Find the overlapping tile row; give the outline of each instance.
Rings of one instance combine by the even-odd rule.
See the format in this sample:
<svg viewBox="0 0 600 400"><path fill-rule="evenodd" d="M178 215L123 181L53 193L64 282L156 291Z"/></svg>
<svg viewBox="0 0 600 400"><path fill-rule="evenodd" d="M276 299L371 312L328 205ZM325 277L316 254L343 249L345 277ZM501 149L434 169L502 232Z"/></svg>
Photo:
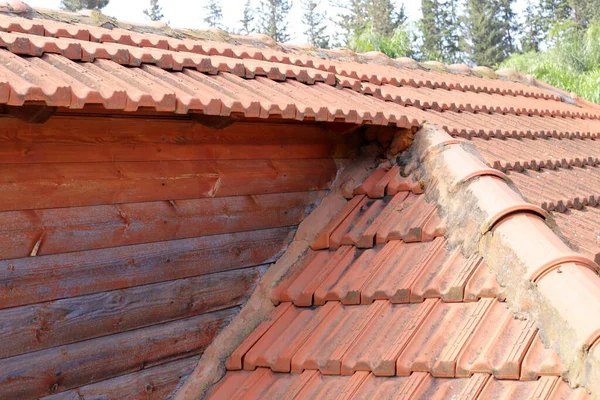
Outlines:
<svg viewBox="0 0 600 400"><path fill-rule="evenodd" d="M545 138L549 136L557 138L596 138L600 132L600 121L593 119L585 119L565 117L551 117L508 114L490 114L482 112L473 113L465 112L458 113L449 111L441 112L433 110L427 110L427 116L426 120L442 127L451 135L469 139L475 137L486 139L514 137Z"/></svg>
<svg viewBox="0 0 600 400"><path fill-rule="evenodd" d="M521 172L510 172L506 174L513 181L529 201L540 206L548 211L562 212L572 208L580 209L586 206L597 206L600 202L600 195L596 189L600 183L600 168L596 166L562 168L554 170L542 169L538 171L528 170Z"/></svg>
<svg viewBox="0 0 600 400"><path fill-rule="evenodd" d="M496 94L465 92L454 90L419 88L407 86L398 87L391 85L376 86L368 83L363 83L363 92L367 93L386 100L395 102L399 104L415 106L420 108L438 111L457 111L506 114L572 117L597 119L599 113L591 109L586 109L573 105L552 100L525 98L521 96L501 95Z"/></svg>
<svg viewBox="0 0 600 400"><path fill-rule="evenodd" d="M294 79L310 84L317 82L325 82L331 85L336 85L336 77L334 73L316 69L280 63L249 59L243 60L227 57L211 55L205 55L150 48L143 48L120 44L91 42L72 39L53 38L49 37L0 32L0 48L6 48L8 52L19 55L39 57L45 54L59 54L72 61L92 62L97 59L107 59L126 66L138 67L144 64L151 64L163 69L179 71L185 68L194 68L201 72L215 74L219 72L229 72L245 78L253 78L257 76L266 76L271 79L276 80Z"/></svg>
<svg viewBox="0 0 600 400"><path fill-rule="evenodd" d="M474 137L470 139L488 164L502 171L514 171L551 169L592 166L600 165L600 141L589 138L565 138L561 139L552 137L532 139L528 138L482 139Z"/></svg>
<svg viewBox="0 0 600 400"><path fill-rule="evenodd" d="M324 83L305 85L295 80L277 82L265 77L245 79L230 73L207 75L192 69L185 69L179 72L168 72L153 65L144 65L140 68L127 68L109 60L97 60L92 63L76 63L58 55L24 58L6 52L0 52L0 103L15 105L38 101L54 106L81 108L88 104L102 104L105 108L132 111L142 107L150 107L160 111L168 111L177 113L200 112L211 115L227 116L234 114L258 118L278 117L287 119L394 125L407 128L417 126L422 122L423 111L415 108L401 106L362 95L349 89L337 89Z"/></svg>
<svg viewBox="0 0 600 400"><path fill-rule="evenodd" d="M476 373L492 374L498 379L535 380L542 376L560 376L564 369L554 351L543 347L533 322L516 318L503 302L490 298L468 303L449 303L432 298L416 304L396 304L380 299L369 305L346 305L332 300L319 307L296 307L287 302L280 304L263 335L252 343L246 353L235 352L231 364L241 365L241 369L252 370L261 367L277 372L301 373L306 370L317 370L326 375L352 375L359 371L367 371L379 376L408 376L415 372L430 372L434 377L453 378L466 378Z"/></svg>
<svg viewBox="0 0 600 400"><path fill-rule="evenodd" d="M560 102L560 98L548 91L521 83L471 76L457 75L422 69L415 63L410 64L413 68L408 68L400 61L388 59L377 59L378 63L367 65L354 62L338 61L300 54L293 54L249 46L210 41L183 40L170 37L147 33L143 34L118 28L110 29L46 20L37 18L27 19L0 15L0 31L22 36L27 35L68 39L77 41L140 47L181 52L187 52L205 55L257 60L294 65L325 71L371 83L447 89L552 99ZM17 47L17 51L24 52L27 46ZM390 65L378 65L383 61Z"/></svg>
<svg viewBox="0 0 600 400"><path fill-rule="evenodd" d="M276 298L281 302L291 302L298 306L322 305L329 301L339 301L344 305L371 304L377 300L388 300L394 303L422 302L425 298L440 298L444 301L452 302L473 301L483 297L502 297L502 292L495 279L478 256L464 257L459 250L449 250L444 238L437 238L430 242L406 243L400 240L393 240L384 245L378 245L371 249L361 250L353 246L344 245L335 251L321 251L313 252L310 258L276 289Z"/></svg>
<svg viewBox="0 0 600 400"><path fill-rule="evenodd" d="M488 374L479 373L467 378L456 379L436 378L425 372L415 372L405 377L379 377L367 372L360 372L350 376L325 375L312 370L297 374L275 373L266 368L259 368L253 371L237 371L228 373L222 384L211 391L207 396L209 400L228 399L338 399L371 399L375 400L386 399L411 399L426 400L459 399L463 400L488 399L506 400L519 399L558 400L586 400L592 398L582 389L571 390L568 385L558 377L552 376L543 377L535 381L497 380Z"/></svg>
<svg viewBox="0 0 600 400"><path fill-rule="evenodd" d="M577 251L593 259L600 264L600 208L588 206L580 210L576 209L570 209L563 213L554 213L553 216L560 231Z"/></svg>

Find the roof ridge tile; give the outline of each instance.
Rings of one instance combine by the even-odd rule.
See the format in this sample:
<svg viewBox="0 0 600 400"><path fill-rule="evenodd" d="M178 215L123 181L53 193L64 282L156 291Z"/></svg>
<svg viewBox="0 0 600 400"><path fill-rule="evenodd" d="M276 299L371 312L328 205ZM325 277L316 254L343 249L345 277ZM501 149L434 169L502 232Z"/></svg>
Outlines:
<svg viewBox="0 0 600 400"><path fill-rule="evenodd" d="M442 212L449 216L449 242L470 254L476 249L480 251L490 269L506 289L507 300L513 311L532 316L540 328L541 336L552 344L569 370L569 378L573 384L584 384L593 393L600 394L600 371L593 366L600 366L600 352L587 350L600 342L600 286L599 267L595 262L571 250L546 224L544 215L535 208L527 205L513 188L495 177L482 177L465 183L456 191L450 191L456 175L452 165L448 165L440 155L445 149L432 153L425 150L441 141L441 130L433 125L426 125L415 137L411 155L405 163L423 179L431 197L435 198ZM529 347L534 336L528 334L515 341L513 360L526 354L516 348ZM464 207L468 207L472 222L457 217L455 213L462 214ZM423 160L417 169L411 163L411 157ZM465 157L480 157L473 147ZM483 224L484 229L472 229L479 224ZM521 372L517 371L510 374L518 378ZM545 393L551 392L551 388L539 389ZM535 330L531 321L526 329ZM432 194L430 184L435 188ZM445 147L457 146L452 144Z"/></svg>

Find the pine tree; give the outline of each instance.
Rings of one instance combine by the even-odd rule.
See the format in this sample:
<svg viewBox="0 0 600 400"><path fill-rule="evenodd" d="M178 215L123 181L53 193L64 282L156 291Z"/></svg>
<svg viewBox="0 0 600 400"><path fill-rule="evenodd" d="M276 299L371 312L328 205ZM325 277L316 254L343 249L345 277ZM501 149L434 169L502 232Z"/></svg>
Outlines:
<svg viewBox="0 0 600 400"><path fill-rule="evenodd" d="M349 44L352 38L361 33L366 27L368 23L368 19L367 10L368 4L367 0L350 0L346 3L338 3L337 6L343 10L337 17L337 24L342 28L345 42Z"/></svg>
<svg viewBox="0 0 600 400"><path fill-rule="evenodd" d="M204 21L209 27L214 28L220 28L222 21L222 9L220 3L216 0L208 0L208 1L204 8L206 12L204 19Z"/></svg>
<svg viewBox="0 0 600 400"><path fill-rule="evenodd" d="M152 21L160 21L164 16L162 13L162 9L159 5L157 0L150 0L150 8L148 9L143 10L144 14Z"/></svg>
<svg viewBox="0 0 600 400"><path fill-rule="evenodd" d="M105 7L106 7L110 0L61 0L61 8L66 10L75 12L83 9L87 9L100 10Z"/></svg>
<svg viewBox="0 0 600 400"><path fill-rule="evenodd" d="M247 0L244 6L242 19L239 21L242 27L240 34L248 35L254 31L253 23L254 21L254 10L251 6L251 1Z"/></svg>
<svg viewBox="0 0 600 400"><path fill-rule="evenodd" d="M517 29L517 22L516 15L512 9L512 6L515 0L498 0L498 13L499 29L504 33L501 45L504 57L503 59L508 57L515 52L515 40L514 36Z"/></svg>
<svg viewBox="0 0 600 400"><path fill-rule="evenodd" d="M437 60L449 63L454 63L459 62L462 58L460 47L460 39L461 35L457 0L448 0L444 1L436 0L422 0L422 5L423 17L420 23L420 28L423 36L422 57L429 60Z"/></svg>
<svg viewBox="0 0 600 400"><path fill-rule="evenodd" d="M438 0L421 0L423 18L419 22L421 32L423 37L423 42L421 47L422 57L427 60L443 60L443 55L442 42L443 38L442 29L443 24L442 11L442 6Z"/></svg>
<svg viewBox="0 0 600 400"><path fill-rule="evenodd" d="M525 16L521 40L521 48L522 52L539 51L539 46L544 37L542 25L543 21L541 15L542 15L539 4L534 3L530 0L528 0L526 9L524 10Z"/></svg>
<svg viewBox="0 0 600 400"><path fill-rule="evenodd" d="M288 42L291 38L287 31L287 17L292 5L289 0L263 0L261 4L261 15L259 27L261 32L270 36L277 42Z"/></svg>
<svg viewBox="0 0 600 400"><path fill-rule="evenodd" d="M316 9L319 3L315 0L302 0L302 4L304 9L303 22L307 29L305 32L311 45L317 48L327 48L329 45L329 39L325 33L326 27L324 23L326 16L327 15L319 13Z"/></svg>
<svg viewBox="0 0 600 400"><path fill-rule="evenodd" d="M472 63L483 66L493 67L502 61L508 56L509 52L510 43L507 43L506 25L502 18L505 11L502 6L501 0L467 0L466 4L465 25L466 49Z"/></svg>
<svg viewBox="0 0 600 400"><path fill-rule="evenodd" d="M572 10L572 14L574 19L577 24L584 28L588 26L589 23L600 21L600 0L569 0L568 3Z"/></svg>
<svg viewBox="0 0 600 400"><path fill-rule="evenodd" d="M374 33L387 37L391 37L398 26L398 23L395 17L395 12L393 4L391 0L371 0L367 2L367 11L368 17L371 23L371 27Z"/></svg>

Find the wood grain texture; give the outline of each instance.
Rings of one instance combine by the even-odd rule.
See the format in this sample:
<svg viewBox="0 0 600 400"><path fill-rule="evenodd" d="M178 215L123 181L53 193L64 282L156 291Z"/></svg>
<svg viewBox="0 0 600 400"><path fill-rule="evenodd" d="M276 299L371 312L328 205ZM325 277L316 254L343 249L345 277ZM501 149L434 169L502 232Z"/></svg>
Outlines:
<svg viewBox="0 0 600 400"><path fill-rule="evenodd" d="M0 309L89 294L219 272L270 263L274 261L293 237L294 229L289 227L203 237L87 251L0 261Z"/></svg>
<svg viewBox="0 0 600 400"><path fill-rule="evenodd" d="M12 345L0 347L0 359L26 353L125 331L241 305L248 297L266 266L222 272L203 276L147 285L49 302L0 310L0 343L9 343Z"/></svg>
<svg viewBox="0 0 600 400"><path fill-rule="evenodd" d="M247 196L153 202L50 209L0 212L0 259L27 257L35 244L41 238L37 256L153 242L297 225L316 201L325 196L326 191L315 191Z"/></svg>
<svg viewBox="0 0 600 400"><path fill-rule="evenodd" d="M238 310L238 306L230 309L104 337L5 359L0 364L0 399L30 399L90 384L179 359L201 354L214 337Z"/></svg>
<svg viewBox="0 0 600 400"><path fill-rule="evenodd" d="M220 130L212 129L190 120L131 119L123 118L89 117L63 117L52 118L42 125L26 123L15 118L2 118L0 133L0 164L25 163L104 162L190 160L260 159L349 158L355 156L358 148L357 136L335 134L317 125L239 122Z"/></svg>
<svg viewBox="0 0 600 400"><path fill-rule="evenodd" d="M275 193L299 192L328 189L337 173L336 163L331 159L297 160L242 160L220 161L169 161L147 162L83 163L38 164L0 164L0 211L68 207L91 205L202 198Z"/></svg>
<svg viewBox="0 0 600 400"><path fill-rule="evenodd" d="M110 379L75 389L43 397L42 400L162 400L167 399L174 391L190 374L198 363L199 357L192 357L176 361L137 372Z"/></svg>

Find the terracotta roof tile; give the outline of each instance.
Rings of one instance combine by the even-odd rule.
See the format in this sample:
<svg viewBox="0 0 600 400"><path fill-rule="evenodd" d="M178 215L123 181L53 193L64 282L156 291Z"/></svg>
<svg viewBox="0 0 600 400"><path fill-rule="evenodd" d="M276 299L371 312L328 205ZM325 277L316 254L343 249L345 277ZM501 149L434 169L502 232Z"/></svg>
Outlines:
<svg viewBox="0 0 600 400"><path fill-rule="evenodd" d="M564 369L555 352L544 347L531 320L517 319L502 301L503 293L482 259L476 254L466 259L459 249L451 249L441 235L428 242L391 237L385 244L376 244L365 249L356 248L358 232L379 233L370 226L381 227L380 217L397 225L414 219L408 210L416 208L415 217L425 220L422 206L431 206L429 213L437 214L437 209L425 201L425 196L403 191L393 196L371 199L366 194L389 173L384 170L375 170L356 195L348 201L348 205L324 232L318 241L321 245L274 291L279 304L269 319L247 338L226 363L230 370L208 398L225 398L236 388L247 393L247 398L260 398L272 393L279 398L340 398L340 393L349 398L385 398L389 396L430 399L455 395L464 398L511 398L513 392L548 397L558 384ZM396 220L389 215L408 201L409 205ZM354 243L334 243L350 236Z"/></svg>

